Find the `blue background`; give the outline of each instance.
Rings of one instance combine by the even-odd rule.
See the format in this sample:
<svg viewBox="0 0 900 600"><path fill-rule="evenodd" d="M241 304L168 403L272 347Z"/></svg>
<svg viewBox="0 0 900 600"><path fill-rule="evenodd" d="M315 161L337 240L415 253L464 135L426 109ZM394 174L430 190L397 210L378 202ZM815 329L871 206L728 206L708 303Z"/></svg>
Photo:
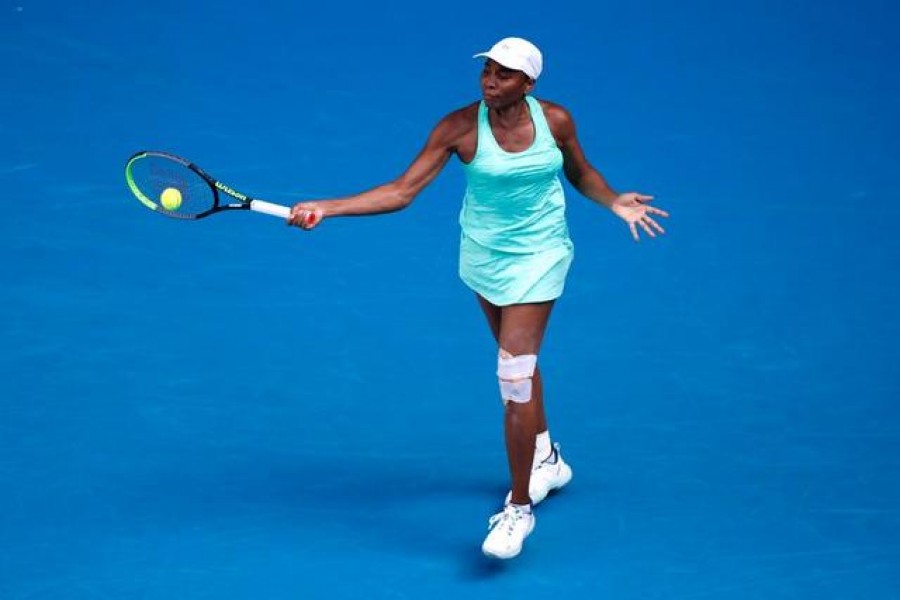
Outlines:
<svg viewBox="0 0 900 600"><path fill-rule="evenodd" d="M900 598L900 377L897 372L900 149L899 10L887 0L718 2L654 0L627 3L350 3L234 2L73 3L17 1L0 6L0 185L0 251L0 598L378 598L467 597L652 598ZM493 343L472 295L456 278L457 214L465 182L454 161L409 210L381 218L333 220L308 234L261 215L228 214L194 224L161 218L142 209L124 186L123 163L132 152L152 147L182 154L242 191L282 203L356 192L394 178L407 166L440 116L477 98L479 63L468 58L507 34L529 37L544 50L546 71L534 93L570 109L589 157L617 189L650 192L672 215L665 238L633 244L624 225L569 189L569 218L578 256L542 351L551 431L576 471L572 485L537 509L538 525L520 559L498 565L481 558L478 547L507 486Z"/></svg>

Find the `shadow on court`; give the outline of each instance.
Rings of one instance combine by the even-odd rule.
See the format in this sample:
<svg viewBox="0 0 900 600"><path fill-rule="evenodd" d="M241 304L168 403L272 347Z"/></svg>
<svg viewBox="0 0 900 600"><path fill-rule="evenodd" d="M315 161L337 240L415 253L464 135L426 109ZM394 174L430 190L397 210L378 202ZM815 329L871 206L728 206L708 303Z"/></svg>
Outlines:
<svg viewBox="0 0 900 600"><path fill-rule="evenodd" d="M116 484L118 495L110 499L120 519L131 523L152 522L168 528L229 528L242 521L266 522L268 526L294 533L299 541L324 539L380 551L444 560L455 555L476 566L474 574L496 573L496 561L472 561L472 557L480 558L480 546L488 518L505 492L503 474L454 470L450 456L428 461L394 460L387 456L365 458L298 454L290 457L261 455L225 462L211 458L210 463L202 466L195 451L187 463L166 463Z"/></svg>

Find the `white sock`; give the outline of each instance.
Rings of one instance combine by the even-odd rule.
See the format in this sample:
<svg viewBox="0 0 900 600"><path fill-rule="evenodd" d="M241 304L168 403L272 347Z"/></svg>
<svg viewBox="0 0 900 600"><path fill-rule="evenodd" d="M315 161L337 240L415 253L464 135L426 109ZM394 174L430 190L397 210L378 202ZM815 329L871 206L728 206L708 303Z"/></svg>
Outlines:
<svg viewBox="0 0 900 600"><path fill-rule="evenodd" d="M548 429L544 431L538 434L536 438L535 455L535 463L542 461L549 457L552 452L552 445Z"/></svg>
<svg viewBox="0 0 900 600"><path fill-rule="evenodd" d="M518 504L510 503L512 507L513 506L518 508L523 512L527 514L531 514L532 512L532 507L530 503L526 504Z"/></svg>

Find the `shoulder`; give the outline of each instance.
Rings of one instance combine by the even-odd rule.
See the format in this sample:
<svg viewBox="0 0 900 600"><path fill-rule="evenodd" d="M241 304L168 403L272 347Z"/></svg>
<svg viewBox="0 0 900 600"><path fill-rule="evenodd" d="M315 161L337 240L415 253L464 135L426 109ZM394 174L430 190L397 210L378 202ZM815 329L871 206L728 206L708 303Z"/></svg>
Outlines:
<svg viewBox="0 0 900 600"><path fill-rule="evenodd" d="M575 123L570 112L562 105L547 100L538 99L544 112L544 117L554 134L561 133L570 134L575 131Z"/></svg>
<svg viewBox="0 0 900 600"><path fill-rule="evenodd" d="M477 129L477 120L479 101L455 110L444 116L434 128L430 136L432 142L445 147L455 148L462 139Z"/></svg>
<svg viewBox="0 0 900 600"><path fill-rule="evenodd" d="M473 128L477 126L477 118L480 102L474 102L451 112L442 118L436 127L450 130L464 130Z"/></svg>
<svg viewBox="0 0 900 600"><path fill-rule="evenodd" d="M556 140L561 143L569 139L575 135L575 123L569 111L561 105L544 99L538 99L549 127Z"/></svg>

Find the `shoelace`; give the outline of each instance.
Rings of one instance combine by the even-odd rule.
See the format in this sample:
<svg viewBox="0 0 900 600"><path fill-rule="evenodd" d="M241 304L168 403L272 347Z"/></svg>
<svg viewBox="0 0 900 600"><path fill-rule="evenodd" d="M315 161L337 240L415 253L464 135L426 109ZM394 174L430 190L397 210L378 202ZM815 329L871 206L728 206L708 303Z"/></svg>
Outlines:
<svg viewBox="0 0 900 600"><path fill-rule="evenodd" d="M508 536L512 534L517 523L526 513L520 509L507 505L502 512L497 513L489 518L488 530L493 530L496 525L499 528L505 528Z"/></svg>

